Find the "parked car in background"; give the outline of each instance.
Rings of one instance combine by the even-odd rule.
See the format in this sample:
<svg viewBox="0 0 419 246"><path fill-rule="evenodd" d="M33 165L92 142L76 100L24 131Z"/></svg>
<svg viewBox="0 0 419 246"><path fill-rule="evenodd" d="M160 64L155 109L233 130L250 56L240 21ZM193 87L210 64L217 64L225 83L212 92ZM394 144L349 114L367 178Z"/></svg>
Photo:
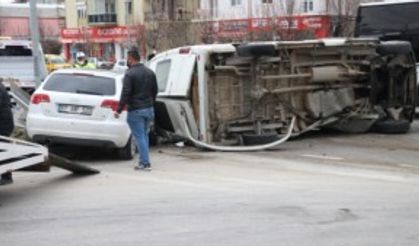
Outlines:
<svg viewBox="0 0 419 246"><path fill-rule="evenodd" d="M7 80L12 80L16 82L18 86L28 92L33 92L35 88L34 60L32 54L32 42L27 40L0 39L0 76L6 83L7 87ZM43 54L41 47L39 47L43 59L39 59L39 65L40 79L44 80L48 73Z"/></svg>
<svg viewBox="0 0 419 246"><path fill-rule="evenodd" d="M198 146L214 150L229 151L242 151L266 149L284 142L291 136L295 137L314 129L325 128L332 128L351 133L361 133L373 130L385 133L405 133L409 131L414 114L416 95L416 70L414 54L409 42L382 42L377 39L348 39L331 39L295 41L202 45L173 49L156 55L147 65L157 74L159 92L156 104L156 127L160 129L184 138Z"/></svg>
<svg viewBox="0 0 419 246"><path fill-rule="evenodd" d="M59 69L70 68L72 67L72 65L66 62L64 58L62 56L51 54L46 54L45 57L45 64L46 62L48 72L50 73L54 71Z"/></svg>
<svg viewBox="0 0 419 246"><path fill-rule="evenodd" d="M110 61L107 61L102 58L94 57L89 57L88 60L89 63L92 63L96 65L96 68L101 69L105 69L109 70L113 68L114 63Z"/></svg>
<svg viewBox="0 0 419 246"><path fill-rule="evenodd" d="M115 64L114 65L112 70L117 73L126 73L124 72L128 69L127 62L125 59L120 59L122 60L117 60Z"/></svg>
<svg viewBox="0 0 419 246"><path fill-rule="evenodd" d="M32 96L28 114L26 126L29 137L36 142L46 144L66 144L82 146L94 146L118 150L119 156L124 159L131 159L135 153L135 144L132 140L131 133L126 121L127 114L125 110L119 118L115 118L113 113L117 110L118 103L122 89L122 75L107 71L97 70L64 69L53 72L35 92Z"/></svg>

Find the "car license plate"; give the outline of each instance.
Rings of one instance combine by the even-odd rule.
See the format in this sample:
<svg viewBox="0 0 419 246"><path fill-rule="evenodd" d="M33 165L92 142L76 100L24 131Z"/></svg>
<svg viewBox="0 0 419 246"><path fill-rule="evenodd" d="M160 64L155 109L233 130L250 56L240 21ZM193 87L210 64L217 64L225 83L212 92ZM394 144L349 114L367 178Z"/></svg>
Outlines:
<svg viewBox="0 0 419 246"><path fill-rule="evenodd" d="M86 115L92 115L93 109L93 107L89 106L70 105L64 104L60 104L58 108L58 111L61 113L73 114Z"/></svg>

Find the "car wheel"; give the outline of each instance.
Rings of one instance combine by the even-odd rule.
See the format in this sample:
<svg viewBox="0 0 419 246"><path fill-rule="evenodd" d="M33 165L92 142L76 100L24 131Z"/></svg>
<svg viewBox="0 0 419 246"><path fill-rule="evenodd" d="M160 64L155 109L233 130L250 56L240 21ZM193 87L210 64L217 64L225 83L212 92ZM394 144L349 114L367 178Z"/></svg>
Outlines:
<svg viewBox="0 0 419 246"><path fill-rule="evenodd" d="M388 134L402 134L407 133L410 129L410 122L407 120L385 120L381 121L377 121L374 125L373 127L374 131L381 133Z"/></svg>
<svg viewBox="0 0 419 246"><path fill-rule="evenodd" d="M239 45L236 49L237 55L240 57L252 57L271 56L275 56L276 54L276 49L274 45L270 44L246 44L242 45Z"/></svg>
<svg viewBox="0 0 419 246"><path fill-rule="evenodd" d="M381 54L382 55L393 55L404 54L408 54L412 52L412 47L410 43L409 42L399 41L386 41L388 42L383 42L377 46L377 53Z"/></svg>
<svg viewBox="0 0 419 246"><path fill-rule="evenodd" d="M242 136L243 144L247 146L260 145L268 144L278 140L279 139L277 134L264 134L260 135L254 134L243 134Z"/></svg>
<svg viewBox="0 0 419 246"><path fill-rule="evenodd" d="M137 151L137 148L134 140L130 137L125 147L122 148L118 150L118 155L120 159L125 160L132 160L134 157Z"/></svg>

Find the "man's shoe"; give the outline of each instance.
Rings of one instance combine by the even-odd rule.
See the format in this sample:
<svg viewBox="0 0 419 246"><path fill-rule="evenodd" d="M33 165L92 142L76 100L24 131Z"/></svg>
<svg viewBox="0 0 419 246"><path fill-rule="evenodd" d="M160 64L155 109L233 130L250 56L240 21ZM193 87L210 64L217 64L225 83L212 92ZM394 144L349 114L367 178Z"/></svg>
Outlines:
<svg viewBox="0 0 419 246"><path fill-rule="evenodd" d="M136 165L134 168L134 170L138 171L139 170L144 170L145 168L145 166L143 165Z"/></svg>
<svg viewBox="0 0 419 246"><path fill-rule="evenodd" d="M144 167L144 171L152 171L152 169L150 165Z"/></svg>

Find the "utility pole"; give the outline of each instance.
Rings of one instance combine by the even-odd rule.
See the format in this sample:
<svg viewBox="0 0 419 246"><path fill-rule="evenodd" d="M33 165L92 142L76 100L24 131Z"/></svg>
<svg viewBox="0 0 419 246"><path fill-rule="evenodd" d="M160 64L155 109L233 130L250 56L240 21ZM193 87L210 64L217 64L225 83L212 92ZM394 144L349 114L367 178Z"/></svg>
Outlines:
<svg viewBox="0 0 419 246"><path fill-rule="evenodd" d="M36 88L37 86L38 88L41 83L40 64L41 55L40 48L39 30L37 14L37 8L36 4L37 0L30 0L30 25L32 44L32 52L34 63L34 73Z"/></svg>

